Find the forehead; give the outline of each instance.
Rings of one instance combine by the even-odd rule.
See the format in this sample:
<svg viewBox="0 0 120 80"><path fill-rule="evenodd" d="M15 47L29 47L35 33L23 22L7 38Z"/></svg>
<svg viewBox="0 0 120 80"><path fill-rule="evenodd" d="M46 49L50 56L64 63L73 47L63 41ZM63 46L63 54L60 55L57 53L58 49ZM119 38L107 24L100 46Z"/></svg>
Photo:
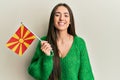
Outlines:
<svg viewBox="0 0 120 80"><path fill-rule="evenodd" d="M63 6L59 6L56 10L55 12L67 13L69 13L68 9L67 8Z"/></svg>

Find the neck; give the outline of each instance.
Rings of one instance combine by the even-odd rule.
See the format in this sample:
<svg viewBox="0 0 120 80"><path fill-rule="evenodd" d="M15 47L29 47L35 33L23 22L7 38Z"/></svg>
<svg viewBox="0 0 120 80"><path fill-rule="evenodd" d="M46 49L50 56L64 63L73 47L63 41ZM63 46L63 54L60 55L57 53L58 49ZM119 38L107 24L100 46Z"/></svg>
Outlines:
<svg viewBox="0 0 120 80"><path fill-rule="evenodd" d="M64 42L68 40L69 40L71 35L66 32L61 32L57 33L57 41Z"/></svg>

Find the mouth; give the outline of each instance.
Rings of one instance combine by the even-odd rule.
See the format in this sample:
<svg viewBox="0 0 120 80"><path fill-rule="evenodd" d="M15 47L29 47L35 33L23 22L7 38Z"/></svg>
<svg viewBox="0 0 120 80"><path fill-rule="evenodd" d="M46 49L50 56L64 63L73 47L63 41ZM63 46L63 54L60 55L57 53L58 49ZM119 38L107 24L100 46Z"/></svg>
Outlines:
<svg viewBox="0 0 120 80"><path fill-rule="evenodd" d="M60 26L64 26L66 24L63 22L58 22L59 27Z"/></svg>

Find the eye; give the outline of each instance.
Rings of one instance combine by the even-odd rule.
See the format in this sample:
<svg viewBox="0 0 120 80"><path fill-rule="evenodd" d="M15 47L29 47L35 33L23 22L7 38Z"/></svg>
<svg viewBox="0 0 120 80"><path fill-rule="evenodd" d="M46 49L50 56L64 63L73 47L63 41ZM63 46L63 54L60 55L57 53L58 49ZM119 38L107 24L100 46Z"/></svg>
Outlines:
<svg viewBox="0 0 120 80"><path fill-rule="evenodd" d="M69 15L65 15L65 17L69 17Z"/></svg>
<svg viewBox="0 0 120 80"><path fill-rule="evenodd" d="M55 14L56 17L60 16L60 14Z"/></svg>

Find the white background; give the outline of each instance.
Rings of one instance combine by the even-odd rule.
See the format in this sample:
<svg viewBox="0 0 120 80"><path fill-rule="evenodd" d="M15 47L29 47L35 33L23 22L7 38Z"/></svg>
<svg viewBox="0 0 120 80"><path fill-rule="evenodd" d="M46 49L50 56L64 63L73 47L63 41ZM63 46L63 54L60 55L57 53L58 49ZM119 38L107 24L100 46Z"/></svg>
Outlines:
<svg viewBox="0 0 120 80"><path fill-rule="evenodd" d="M96 80L120 80L120 58L119 60L120 54L120 4L120 0L0 0L0 80L33 80L33 78L27 73L27 69L35 50L36 45L38 41L37 39L35 40L25 52L23 56L21 57L17 55L5 46L7 44L6 43L19 27L21 22L23 22L25 26L29 27L32 31L40 37L44 35L46 35L48 26L48 24L50 13L54 6L60 2L67 3L71 8L73 12L75 18L76 30L77 34L83 38L86 42L92 67L95 79Z"/></svg>

